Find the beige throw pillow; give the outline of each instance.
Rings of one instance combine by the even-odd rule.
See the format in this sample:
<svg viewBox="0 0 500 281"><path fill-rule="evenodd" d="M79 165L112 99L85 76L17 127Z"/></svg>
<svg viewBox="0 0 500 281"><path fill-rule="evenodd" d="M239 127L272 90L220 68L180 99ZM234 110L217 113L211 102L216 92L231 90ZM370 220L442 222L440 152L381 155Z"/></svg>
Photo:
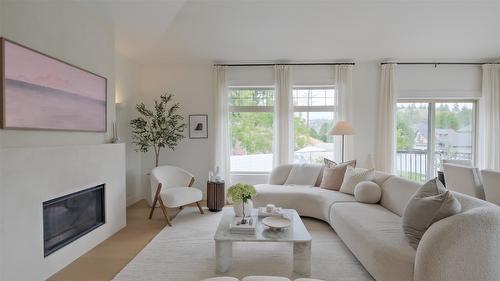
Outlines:
<svg viewBox="0 0 500 281"><path fill-rule="evenodd" d="M329 168L333 167L337 165L337 163L329 159L325 158L324 157L324 161L325 167L329 167Z"/></svg>
<svg viewBox="0 0 500 281"><path fill-rule="evenodd" d="M404 233L411 246L416 249L425 231L434 223L442 219L458 213L461 211L461 204L453 195L450 191L445 188L439 180L434 179L429 181L417 190L413 196L408 202L405 208L402 219Z"/></svg>
<svg viewBox="0 0 500 281"><path fill-rule="evenodd" d="M354 193L355 186L359 183L363 181L370 181L374 178L375 173L374 169L354 168L352 166L348 166L346 171L344 177L341 187L339 191L345 193L353 195Z"/></svg>
<svg viewBox="0 0 500 281"><path fill-rule="evenodd" d="M323 177L320 186L322 188L338 191L342 184L346 170L348 166L355 167L356 163L355 160L337 164L334 162L325 158L325 167L323 171ZM330 161L331 163L327 164L327 161ZM332 163L335 163L334 166Z"/></svg>

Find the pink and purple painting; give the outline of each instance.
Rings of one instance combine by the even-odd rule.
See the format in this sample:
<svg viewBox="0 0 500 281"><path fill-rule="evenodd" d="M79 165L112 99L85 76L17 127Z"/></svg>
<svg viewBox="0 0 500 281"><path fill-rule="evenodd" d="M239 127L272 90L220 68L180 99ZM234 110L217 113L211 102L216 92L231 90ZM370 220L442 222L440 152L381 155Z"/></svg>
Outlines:
<svg viewBox="0 0 500 281"><path fill-rule="evenodd" d="M3 128L16 129L60 130L106 132L106 96L107 82L106 78L100 76L81 69L45 55L2 38L3 56Z"/></svg>

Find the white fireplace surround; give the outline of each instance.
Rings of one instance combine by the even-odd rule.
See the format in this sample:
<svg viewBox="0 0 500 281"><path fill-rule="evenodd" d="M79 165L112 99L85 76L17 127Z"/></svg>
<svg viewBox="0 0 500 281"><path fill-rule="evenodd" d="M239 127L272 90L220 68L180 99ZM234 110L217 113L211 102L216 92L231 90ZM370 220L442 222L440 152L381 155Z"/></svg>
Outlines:
<svg viewBox="0 0 500 281"><path fill-rule="evenodd" d="M98 145L13 148L0 149L0 237L0 280L44 280L91 249L126 225L125 162L125 144L103 144ZM106 223L45 258L43 251L43 223L42 202L103 183L106 185L105 189Z"/></svg>

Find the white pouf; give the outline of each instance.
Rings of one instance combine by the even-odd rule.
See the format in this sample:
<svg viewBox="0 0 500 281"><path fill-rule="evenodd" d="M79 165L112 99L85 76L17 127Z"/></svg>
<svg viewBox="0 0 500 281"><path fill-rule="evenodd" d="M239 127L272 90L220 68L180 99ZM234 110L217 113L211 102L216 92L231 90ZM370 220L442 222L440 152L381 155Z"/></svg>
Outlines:
<svg viewBox="0 0 500 281"><path fill-rule="evenodd" d="M202 280L203 281L239 281L238 279L231 277L213 277L215 278L210 278Z"/></svg>
<svg viewBox="0 0 500 281"><path fill-rule="evenodd" d="M290 281L290 279L284 277L270 276L248 276L244 278L243 277L242 281Z"/></svg>
<svg viewBox="0 0 500 281"><path fill-rule="evenodd" d="M354 191L354 195L355 199L359 202L372 204L377 203L380 201L381 197L381 189L379 185L373 182L369 181L362 181L356 185Z"/></svg>

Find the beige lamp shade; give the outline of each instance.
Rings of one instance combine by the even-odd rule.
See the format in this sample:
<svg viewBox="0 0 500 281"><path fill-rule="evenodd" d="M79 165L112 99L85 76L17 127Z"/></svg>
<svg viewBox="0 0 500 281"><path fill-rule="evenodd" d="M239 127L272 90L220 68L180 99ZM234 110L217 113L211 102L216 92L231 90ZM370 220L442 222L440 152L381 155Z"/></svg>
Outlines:
<svg viewBox="0 0 500 281"><path fill-rule="evenodd" d="M346 121L339 121L334 125L336 126L332 127L328 133L328 135L354 135L357 133L356 132L350 123Z"/></svg>

